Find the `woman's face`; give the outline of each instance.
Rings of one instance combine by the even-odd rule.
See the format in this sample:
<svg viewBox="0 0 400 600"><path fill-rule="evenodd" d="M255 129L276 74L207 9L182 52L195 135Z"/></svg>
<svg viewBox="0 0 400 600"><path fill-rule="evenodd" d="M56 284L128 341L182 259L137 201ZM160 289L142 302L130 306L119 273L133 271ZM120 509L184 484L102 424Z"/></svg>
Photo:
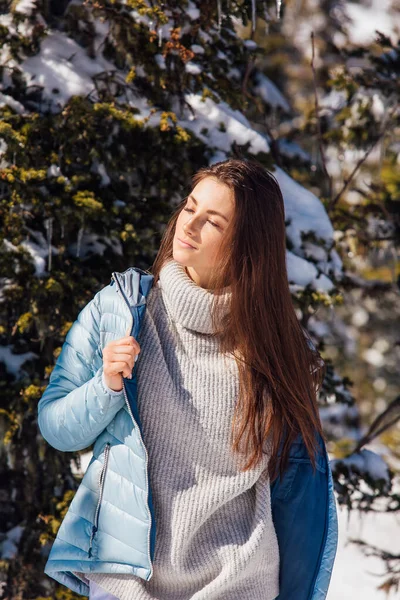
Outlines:
<svg viewBox="0 0 400 600"><path fill-rule="evenodd" d="M173 242L173 258L178 262L184 265L190 277L200 286L206 288L210 272L218 259L218 252L226 237L227 229L233 218L234 210L234 195L232 190L227 186L208 176L196 185L189 196L186 203L177 220ZM189 242L192 248L181 243L185 241Z"/></svg>

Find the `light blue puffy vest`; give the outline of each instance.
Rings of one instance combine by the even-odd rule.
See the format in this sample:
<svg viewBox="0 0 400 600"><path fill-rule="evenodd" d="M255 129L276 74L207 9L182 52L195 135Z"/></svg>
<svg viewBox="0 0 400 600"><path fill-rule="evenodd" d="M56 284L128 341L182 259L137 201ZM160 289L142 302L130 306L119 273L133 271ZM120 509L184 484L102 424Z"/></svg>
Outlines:
<svg viewBox="0 0 400 600"><path fill-rule="evenodd" d="M75 451L87 448L94 443L92 458L58 531L45 566L45 573L77 593L89 596L89 587L72 571L134 574L148 581L151 577L156 539L156 524L148 473L148 459L137 404L136 364L131 379L123 378L123 393L110 395L102 383L102 350L109 341L124 337L128 329L137 340L146 307L146 299L154 280L153 274L132 266L121 273L113 272L110 284L100 290L81 311L68 333L46 389L38 404L38 423L41 434L50 445L61 451ZM338 531L336 505L331 471L324 441L319 437L319 452L316 457L317 467L315 475L304 444L300 436L291 447L289 463L282 480L276 479L271 486L272 513L280 551L280 592L278 600L322 600L326 598L337 548Z"/></svg>

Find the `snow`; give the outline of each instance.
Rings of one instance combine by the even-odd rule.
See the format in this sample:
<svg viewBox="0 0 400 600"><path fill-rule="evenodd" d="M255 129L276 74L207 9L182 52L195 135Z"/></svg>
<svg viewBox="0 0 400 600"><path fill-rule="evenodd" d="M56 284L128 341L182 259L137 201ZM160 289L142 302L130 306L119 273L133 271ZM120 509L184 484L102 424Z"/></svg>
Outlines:
<svg viewBox="0 0 400 600"><path fill-rule="evenodd" d="M18 552L18 545L25 527L18 525L11 529L5 534L5 538L0 542L0 560L8 560L12 559L16 557Z"/></svg>
<svg viewBox="0 0 400 600"><path fill-rule="evenodd" d="M4 94L0 92L0 107L6 106L6 105L13 109L17 114L24 114L27 112L25 108L21 103L16 100L11 96Z"/></svg>
<svg viewBox="0 0 400 600"><path fill-rule="evenodd" d="M94 233L89 233L87 230L82 233L82 229L81 232L77 237L77 241L68 245L68 253L72 256L77 256L78 250L78 244L79 246L79 257L82 261L93 256L103 256L105 251L109 248L112 248L112 252L120 256L123 256L123 251L121 241L113 236L112 238Z"/></svg>
<svg viewBox="0 0 400 600"><path fill-rule="evenodd" d="M259 95L262 100L267 104L274 107L280 107L285 112L290 114L291 110L290 105L285 97L271 80L261 72L257 72L255 79L254 92Z"/></svg>
<svg viewBox="0 0 400 600"><path fill-rule="evenodd" d="M31 15L33 10L36 6L36 0L21 0L21 1L17 3L14 9L17 12L23 13L27 15Z"/></svg>
<svg viewBox="0 0 400 600"><path fill-rule="evenodd" d="M241 72L238 68L234 67L233 67L229 69L228 74L228 78L233 79L237 79L238 81L240 80L242 76Z"/></svg>
<svg viewBox="0 0 400 600"><path fill-rule="evenodd" d="M166 68L166 64L165 59L163 55L158 53L154 57L155 60L160 69L164 69Z"/></svg>
<svg viewBox="0 0 400 600"><path fill-rule="evenodd" d="M4 140L0 138L0 158L1 156L1 155L6 153L8 146L8 145ZM1 162L0 163L0 168L3 166ZM0 189L1 190L1 187ZM1 191L0 192L1 194Z"/></svg>
<svg viewBox="0 0 400 600"><path fill-rule="evenodd" d="M338 522L339 530L338 547L329 589L326 600L394 600L399 598L398 592L393 591L387 595L384 591L378 591L378 587L388 577L382 577L385 570L385 564L383 560L377 557L364 555L360 546L350 542L351 539L359 539L398 554L400 550L400 514L393 513L363 514L358 511L351 511L349 519L347 509L338 506Z"/></svg>
<svg viewBox="0 0 400 600"><path fill-rule="evenodd" d="M191 61L188 61L185 65L185 70L186 72L191 74L194 75L200 74L202 71L202 67Z"/></svg>
<svg viewBox="0 0 400 600"><path fill-rule="evenodd" d="M122 208L126 206L126 202L122 200L118 200L118 199L113 202L113 206L115 206L119 208Z"/></svg>
<svg viewBox="0 0 400 600"><path fill-rule="evenodd" d="M59 166L54 164L53 164L49 166L47 170L47 177L58 177L61 175L61 171Z"/></svg>
<svg viewBox="0 0 400 600"><path fill-rule="evenodd" d="M4 292L9 289L15 286L16 286L15 281L14 279L4 277L0 277L0 302L4 302L5 300L5 296Z"/></svg>
<svg viewBox="0 0 400 600"><path fill-rule="evenodd" d="M151 106L146 98L137 96L133 100L133 97L128 103L140 112L131 115L131 118L139 120L148 119L146 122L147 127L158 127L160 119L161 111L152 113L150 111L154 110L154 106Z"/></svg>
<svg viewBox="0 0 400 600"><path fill-rule="evenodd" d="M204 50L203 46L196 44L192 44L190 47L191 50L195 53L200 54L204 54L205 52L205 48Z"/></svg>
<svg viewBox="0 0 400 600"><path fill-rule="evenodd" d="M363 45L371 44L374 40L376 35L375 31L378 30L388 35L394 35L399 33L400 23L400 18L393 8L393 4L392 0L368 0L368 2L345 2L345 9L352 22L347 26L349 37L352 43Z"/></svg>
<svg viewBox="0 0 400 600"><path fill-rule="evenodd" d="M376 481L383 480L385 483L385 487L389 488L390 479L388 470L388 466L385 460L375 452L365 448L363 448L358 452L353 454L348 457L331 460L331 466L333 470L342 463L348 468L350 473L354 470L355 472L362 476L363 479L371 479Z"/></svg>
<svg viewBox="0 0 400 600"><path fill-rule="evenodd" d="M228 57L227 54L219 49L218 50L216 56L217 58L222 59L228 61Z"/></svg>
<svg viewBox="0 0 400 600"><path fill-rule="evenodd" d="M172 18L170 18L167 23L157 24L158 47L161 47L163 40L170 40L172 30L174 26L174 22ZM139 23L149 28L150 31L155 31L156 24L152 17L146 14L142 14L135 10L130 10L130 15L136 23ZM191 28L189 27L183 26L181 30L181 35L184 35ZM168 10L164 10L164 14L168 14Z"/></svg>
<svg viewBox="0 0 400 600"><path fill-rule="evenodd" d="M384 118L386 111L384 100L380 92L372 92L372 102L371 111L376 121L380 121Z"/></svg>
<svg viewBox="0 0 400 600"><path fill-rule="evenodd" d="M362 358L368 363L373 366L378 368L383 366L385 363L385 358L382 353L378 350L373 348L369 348L362 353Z"/></svg>
<svg viewBox="0 0 400 600"><path fill-rule="evenodd" d="M213 41L212 37L208 33L201 29L199 29L198 32L199 37L201 37L205 42L210 43L208 42L212 43Z"/></svg>
<svg viewBox="0 0 400 600"><path fill-rule="evenodd" d="M292 178L279 167L276 167L274 174L280 185L285 201L285 208L286 218L292 220L287 229L287 233L296 250L300 250L302 245L300 232L310 230L318 232L319 237L323 238L329 247L333 242L333 227L322 203L313 193L302 186Z"/></svg>
<svg viewBox="0 0 400 600"><path fill-rule="evenodd" d="M306 19L298 19L295 24L291 32L292 38L292 43L301 50L304 56L304 59L311 60L312 54L312 47L310 43L311 31L323 31L326 26L326 17L322 12L320 7L314 11L309 13ZM319 62L317 57L317 67Z"/></svg>
<svg viewBox="0 0 400 600"><path fill-rule="evenodd" d="M90 461L93 456L93 451L85 451L80 454L81 467L79 470L73 458L70 463L71 472L78 478L82 478L86 471L88 467Z"/></svg>
<svg viewBox="0 0 400 600"><path fill-rule="evenodd" d="M97 159L94 159L90 170L93 172L98 174L101 178L101 186L107 186L111 181L111 180L107 172L104 164L97 161Z"/></svg>
<svg viewBox="0 0 400 600"><path fill-rule="evenodd" d="M300 145L293 141L283 138L278 138L277 141L279 152L283 155L289 158L298 158L308 163L311 162L311 157L309 153L304 150Z"/></svg>
<svg viewBox="0 0 400 600"><path fill-rule="evenodd" d="M86 95L94 92L95 88L92 78L106 71L111 72L116 71L115 65L103 58L100 52L94 60L90 58L84 48L79 45L64 33L59 31L50 31L41 44L41 51L36 55L28 58L21 63L20 67L28 85L38 85L43 87L43 94L53 108L54 112L63 107L72 95Z"/></svg>
<svg viewBox="0 0 400 600"><path fill-rule="evenodd" d="M40 277L47 273L45 267L49 249L48 244L43 235L40 231L34 231L26 226L25 228L30 234L36 238L36 241L28 239L23 240L20 244L21 247L28 251L32 258L35 268L35 276ZM20 248L12 244L6 237L3 241L7 251L18 252ZM58 248L51 246L52 253L58 254Z"/></svg>
<svg viewBox="0 0 400 600"><path fill-rule="evenodd" d="M321 274L319 275L316 267L310 262L297 256L288 250L286 253L286 262L288 273L288 277L289 283L293 282L297 287L293 289L302 288L310 284L315 290L327 292L332 289L333 284L325 275Z"/></svg>
<svg viewBox="0 0 400 600"><path fill-rule="evenodd" d="M46 261L48 254L46 247L46 243L42 234L43 244L38 244L31 240L23 240L19 245L27 250L30 254L33 260L35 268L35 274L38 278L46 274ZM58 254L58 251L56 247L51 248Z"/></svg>
<svg viewBox="0 0 400 600"><path fill-rule="evenodd" d="M320 200L310 191L303 187L277 166L273 174L280 185L285 205L285 218L289 223L285 229L293 247L287 254L287 263L290 282L294 281L297 286L303 286L310 283L315 290L328 291L332 289L333 284L329 277L329 270L331 270L336 278L340 279L342 271L342 262L336 251L331 248L334 241L333 228L325 209ZM322 247L308 241L302 242L301 232L314 232L315 236L321 241ZM310 258L317 263L318 270L312 262L307 262Z"/></svg>
<svg viewBox="0 0 400 600"><path fill-rule="evenodd" d="M335 112L340 110L344 108L347 104L346 93L344 90L339 90L333 89L327 94L319 99L320 114L321 116L332 111L325 109L331 109Z"/></svg>
<svg viewBox="0 0 400 600"><path fill-rule="evenodd" d="M144 24L150 28L152 27L153 23L153 22L147 14L142 14L140 13L136 10L131 10L130 13L131 17L133 17L135 21L135 22Z"/></svg>
<svg viewBox="0 0 400 600"><path fill-rule="evenodd" d="M258 44L253 40L249 39L243 41L243 45L248 49L251 50L255 50L257 47L258 49Z"/></svg>
<svg viewBox="0 0 400 600"><path fill-rule="evenodd" d="M79 249L79 255L82 260L86 259L94 255L98 256L102 256L107 249L111 248L114 253L123 256L122 243L118 238L101 235L80 230L82 232L77 236L80 238ZM28 251L32 257L35 268L35 276L39 277L48 276L50 272L46 271L49 252L49 244L41 232L32 230L26 226L26 229L34 240L28 238L22 241L20 245ZM74 242L68 245L67 251L71 255L75 257L78 249L78 243ZM9 251L18 251L18 248L6 239L3 242ZM107 180L105 171L98 164L97 171L103 178L103 186ZM51 245L52 254L58 254L58 249Z"/></svg>
<svg viewBox="0 0 400 600"><path fill-rule="evenodd" d="M294 282L298 285L304 287L312 282L317 275L317 269L313 264L297 256L290 251L286 250L286 264L288 272L288 277L289 283Z"/></svg>
<svg viewBox="0 0 400 600"><path fill-rule="evenodd" d="M357 405L349 406L345 403L337 402L336 394L332 394L332 403L327 406L321 406L319 412L324 429L327 434L334 439L340 439L344 437L352 440L356 443L360 438L360 433L355 429L349 427L348 423L355 420L359 417L359 411Z"/></svg>
<svg viewBox="0 0 400 600"><path fill-rule="evenodd" d="M191 114L185 115L179 119L179 124L184 127L190 130L210 147L224 152L227 154L231 152L231 146L234 141L238 144L243 145L249 142L250 144L249 151L255 154L259 152L269 152L269 146L265 136L252 129L251 125L244 115L239 110L233 110L225 101L216 102L207 96L203 102L201 95L192 93L193 94L185 94L185 99L192 108L195 114L194 119ZM224 126L224 132L219 129L221 122ZM205 128L209 130L207 132L201 131ZM178 114L178 107L176 111Z"/></svg>
<svg viewBox="0 0 400 600"><path fill-rule="evenodd" d="M38 359L39 357L36 353L32 352L27 352L20 354L13 354L14 345L0 345L0 362L3 362L8 373L14 375L16 379L23 378L27 373L22 369L22 365L28 360Z"/></svg>
<svg viewBox="0 0 400 600"><path fill-rule="evenodd" d="M49 253L49 243L44 237L41 231L35 231L28 227L25 227L31 237L35 238L35 241L29 238L22 241L20 245L30 253L34 263L36 272L34 274L38 277L48 274L46 270L46 264ZM58 254L59 250L55 246L51 246L51 250L52 254Z"/></svg>
<svg viewBox="0 0 400 600"><path fill-rule="evenodd" d="M369 315L368 311L363 308L365 307L360 306L356 307L352 315L351 316L351 321L354 326L358 328L360 328L364 326L369 320Z"/></svg>
<svg viewBox="0 0 400 600"><path fill-rule="evenodd" d="M197 20L200 16L200 11L196 5L190 0L189 0L187 8L185 10L186 14L193 20Z"/></svg>

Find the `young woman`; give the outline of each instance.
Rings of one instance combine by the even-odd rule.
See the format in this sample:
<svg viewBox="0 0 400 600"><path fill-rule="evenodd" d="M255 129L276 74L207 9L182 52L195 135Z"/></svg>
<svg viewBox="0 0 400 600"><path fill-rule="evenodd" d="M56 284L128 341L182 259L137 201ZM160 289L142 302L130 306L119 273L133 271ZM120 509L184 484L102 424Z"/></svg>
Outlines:
<svg viewBox="0 0 400 600"><path fill-rule="evenodd" d="M167 226L151 273L131 267L123 273L113 273L113 279L81 312L70 331L38 407L39 427L44 438L59 451L76 451L94 444L92 460L57 534L44 572L79 593L100 600L213 600L323 600L326 596L337 545L337 523L332 481L317 405L317 395L326 367L297 318L290 293L286 267L286 241L283 197L275 177L255 161L230 159L199 170L193 177L191 192L178 207Z"/></svg>

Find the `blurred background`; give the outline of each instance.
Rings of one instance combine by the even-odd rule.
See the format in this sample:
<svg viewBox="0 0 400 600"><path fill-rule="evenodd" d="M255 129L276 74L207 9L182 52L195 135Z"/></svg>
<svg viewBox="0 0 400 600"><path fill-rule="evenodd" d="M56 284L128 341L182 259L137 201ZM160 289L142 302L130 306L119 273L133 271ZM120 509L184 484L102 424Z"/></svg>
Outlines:
<svg viewBox="0 0 400 600"><path fill-rule="evenodd" d="M157 3L144 0L0 0L0 599L69 600L80 597L43 574L44 563L57 530L90 459L92 450L61 454L44 441L37 428L37 405L68 331L80 310L111 278L111 272L134 266L148 269L155 258L165 224L178 202L190 192L190 177L199 167L230 157L255 158L273 172L280 184L285 202L289 283L299 320L308 329L328 368L318 400L334 477L339 519L339 545L328 600L400 598L400 280L399 255L400 221L400 2L396 0L308 0L278 1L182 0Z"/></svg>

